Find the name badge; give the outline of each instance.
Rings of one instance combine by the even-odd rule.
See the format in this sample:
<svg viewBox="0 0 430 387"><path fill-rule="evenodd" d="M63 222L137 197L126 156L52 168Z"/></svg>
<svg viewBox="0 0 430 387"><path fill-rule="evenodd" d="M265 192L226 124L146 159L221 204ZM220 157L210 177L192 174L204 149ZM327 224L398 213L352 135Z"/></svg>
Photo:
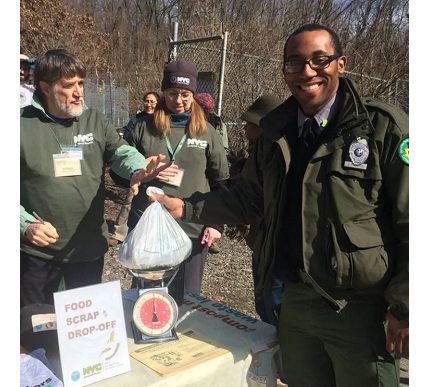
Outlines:
<svg viewBox="0 0 430 387"><path fill-rule="evenodd" d="M170 177L168 182L165 182L168 184L173 186L180 187L181 185L184 173L184 169L182 169L178 168L177 172L178 172L174 177Z"/></svg>
<svg viewBox="0 0 430 387"><path fill-rule="evenodd" d="M83 160L83 147L81 146L72 146L62 145L61 148L61 153L64 154L68 154L69 156L73 156L77 157L81 160Z"/></svg>
<svg viewBox="0 0 430 387"><path fill-rule="evenodd" d="M80 158L74 154L63 153L61 154L53 154L53 158L54 168L55 177L76 176L82 175Z"/></svg>

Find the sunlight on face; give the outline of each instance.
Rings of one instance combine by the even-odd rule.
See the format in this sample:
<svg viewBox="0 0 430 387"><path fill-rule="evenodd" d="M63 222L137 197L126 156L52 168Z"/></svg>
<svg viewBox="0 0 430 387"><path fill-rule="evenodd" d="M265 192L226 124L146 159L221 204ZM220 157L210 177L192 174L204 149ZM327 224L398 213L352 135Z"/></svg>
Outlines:
<svg viewBox="0 0 430 387"><path fill-rule="evenodd" d="M309 63L305 64L301 71L291 73L283 70L284 79L294 97L296 98L305 114L308 116L313 116L325 106L335 94L339 85L339 76L344 73L346 62L346 56L337 56L321 69L313 69ZM337 54L330 35L327 31L321 30L314 31L305 31L291 37L286 48L284 61L299 62L305 62L320 56L330 56Z"/></svg>
<svg viewBox="0 0 430 387"><path fill-rule="evenodd" d="M179 88L170 88L163 91L164 96L168 110L174 113L183 113L189 110L191 106L193 99L193 93L188 90L182 90Z"/></svg>
<svg viewBox="0 0 430 387"><path fill-rule="evenodd" d="M48 112L56 117L65 119L68 118L77 117L81 115L83 111L84 83L83 78L76 76L71 78L62 78L48 89L50 90L45 94L47 98Z"/></svg>
<svg viewBox="0 0 430 387"><path fill-rule="evenodd" d="M153 114L158 101L157 100L154 94L148 94L145 98L143 102L143 108L147 115L148 114Z"/></svg>

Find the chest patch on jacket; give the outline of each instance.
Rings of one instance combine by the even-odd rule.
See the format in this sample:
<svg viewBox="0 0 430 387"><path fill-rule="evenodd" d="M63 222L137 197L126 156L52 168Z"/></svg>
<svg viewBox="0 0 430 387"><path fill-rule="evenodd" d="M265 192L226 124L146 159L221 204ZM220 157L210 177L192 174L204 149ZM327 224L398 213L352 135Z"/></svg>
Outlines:
<svg viewBox="0 0 430 387"><path fill-rule="evenodd" d="M206 149L207 145L207 141L205 140L196 139L192 138L190 139L191 138L187 139L187 146L188 148L195 147L202 149Z"/></svg>
<svg viewBox="0 0 430 387"><path fill-rule="evenodd" d="M94 137L92 133L87 133L89 134L79 134L74 136L74 144L77 145L85 145L92 144L94 141Z"/></svg>
<svg viewBox="0 0 430 387"><path fill-rule="evenodd" d="M352 142L349 148L348 157L349 155L349 160L345 160L344 167L366 170L367 166L366 162L369 155L369 147L366 139L359 137Z"/></svg>

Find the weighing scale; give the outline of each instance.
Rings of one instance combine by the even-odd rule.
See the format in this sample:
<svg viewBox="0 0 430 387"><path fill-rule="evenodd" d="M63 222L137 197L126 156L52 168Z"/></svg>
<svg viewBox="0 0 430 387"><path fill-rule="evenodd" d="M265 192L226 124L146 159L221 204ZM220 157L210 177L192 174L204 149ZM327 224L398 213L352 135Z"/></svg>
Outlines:
<svg viewBox="0 0 430 387"><path fill-rule="evenodd" d="M134 342L137 344L159 342L164 341L177 340L178 338L174 328L178 318L178 307L176 302L172 296L168 294L168 286L176 275L179 269L179 264L178 266L167 268L158 268L142 270L130 269L131 274L137 278L137 288L139 296L134 306L133 311L131 324L134 337ZM165 284L168 278L169 282Z"/></svg>

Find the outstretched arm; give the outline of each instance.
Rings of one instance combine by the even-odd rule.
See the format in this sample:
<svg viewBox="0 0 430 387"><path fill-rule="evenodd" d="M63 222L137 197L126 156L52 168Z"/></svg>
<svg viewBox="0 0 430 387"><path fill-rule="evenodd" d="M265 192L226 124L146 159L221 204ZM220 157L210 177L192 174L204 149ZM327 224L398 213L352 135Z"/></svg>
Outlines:
<svg viewBox="0 0 430 387"><path fill-rule="evenodd" d="M182 199L170 197L164 194L160 194L153 192L149 198L150 203L151 202L158 201L164 205L164 206L167 210L172 216L174 219L180 218L183 216L183 212L184 202Z"/></svg>
<svg viewBox="0 0 430 387"><path fill-rule="evenodd" d="M162 163L166 156L161 154L157 156L152 158L146 167L139 170L134 173L131 178L130 186L132 190L134 195L137 195L139 188L140 184L155 179L160 172L168 168L172 165L172 162Z"/></svg>

